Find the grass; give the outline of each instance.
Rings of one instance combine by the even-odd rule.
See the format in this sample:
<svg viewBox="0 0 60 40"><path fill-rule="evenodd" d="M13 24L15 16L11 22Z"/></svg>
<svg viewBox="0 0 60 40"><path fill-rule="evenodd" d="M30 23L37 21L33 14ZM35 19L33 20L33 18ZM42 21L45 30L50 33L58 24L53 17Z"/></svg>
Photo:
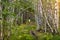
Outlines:
<svg viewBox="0 0 60 40"><path fill-rule="evenodd" d="M36 29L36 25L32 25L22 24L20 26L14 27L11 29L11 35L9 39L10 40L36 40L36 38L30 34L31 29L32 30L35 30ZM43 33L37 32L36 36L37 35L38 36L38 40L60 40L60 35L56 34L58 35L53 35L50 33Z"/></svg>

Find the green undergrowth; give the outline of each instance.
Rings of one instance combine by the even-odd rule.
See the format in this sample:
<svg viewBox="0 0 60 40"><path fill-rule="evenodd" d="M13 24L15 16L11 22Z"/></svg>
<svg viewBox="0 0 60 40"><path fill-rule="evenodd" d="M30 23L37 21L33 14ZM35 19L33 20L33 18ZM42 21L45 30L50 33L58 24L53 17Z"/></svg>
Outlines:
<svg viewBox="0 0 60 40"><path fill-rule="evenodd" d="M11 35L9 39L10 40L35 40L37 39L35 37L30 34L31 29L32 30L36 30L36 25L32 25L22 24L20 26L16 26L15 28L15 26L11 28ZM60 40L60 35L56 34L58 35L53 35L50 33L37 33L38 37L38 39L37 40Z"/></svg>

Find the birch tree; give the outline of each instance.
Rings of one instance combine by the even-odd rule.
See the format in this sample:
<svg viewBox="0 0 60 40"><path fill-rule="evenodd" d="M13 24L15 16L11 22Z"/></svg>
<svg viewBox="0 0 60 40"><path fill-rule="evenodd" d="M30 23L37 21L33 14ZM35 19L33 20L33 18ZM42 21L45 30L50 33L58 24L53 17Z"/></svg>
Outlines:
<svg viewBox="0 0 60 40"><path fill-rule="evenodd" d="M55 5L54 8L52 8L53 6L52 6L52 3L53 1L52 0L38 0L37 6L36 7L37 7L37 11L38 13L36 13L37 15L35 16L35 18L37 22L37 28L40 29L43 25L44 23L45 33L47 30L49 28L51 32L55 31L55 33L57 33L57 29L58 29L58 20L59 20L59 17L57 12L58 12L57 10L59 10L56 8L57 5L56 5L56 3L54 3ZM56 0L53 0L56 1ZM53 11L55 11L53 12ZM47 26L47 25L49 25ZM47 27L48 27L48 28Z"/></svg>

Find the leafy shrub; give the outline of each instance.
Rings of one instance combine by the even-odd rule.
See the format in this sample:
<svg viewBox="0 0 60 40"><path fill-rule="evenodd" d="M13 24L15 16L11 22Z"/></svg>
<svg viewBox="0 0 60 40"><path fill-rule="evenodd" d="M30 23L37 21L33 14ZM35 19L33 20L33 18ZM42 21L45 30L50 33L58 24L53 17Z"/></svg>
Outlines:
<svg viewBox="0 0 60 40"><path fill-rule="evenodd" d="M30 25L22 24L21 26L13 27L12 26L11 33L10 40L35 40L33 36L31 35L30 34L30 30L33 30L37 27L35 25L31 25L30 27Z"/></svg>

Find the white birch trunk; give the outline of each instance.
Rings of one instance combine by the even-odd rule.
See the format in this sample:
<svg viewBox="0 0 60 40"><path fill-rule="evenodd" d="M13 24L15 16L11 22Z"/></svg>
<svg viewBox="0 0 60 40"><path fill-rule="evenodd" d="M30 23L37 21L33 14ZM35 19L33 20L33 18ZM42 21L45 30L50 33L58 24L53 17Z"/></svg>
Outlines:
<svg viewBox="0 0 60 40"><path fill-rule="evenodd" d="M58 0L54 0L56 1L55 4L55 8L54 19L54 28L56 32L56 34L59 26L59 12L58 14L59 10L58 7L59 9L58 4Z"/></svg>
<svg viewBox="0 0 60 40"><path fill-rule="evenodd" d="M37 30L40 30L43 25L43 18L42 7L42 0L39 0L37 6L37 12L38 12L35 16L37 23Z"/></svg>

